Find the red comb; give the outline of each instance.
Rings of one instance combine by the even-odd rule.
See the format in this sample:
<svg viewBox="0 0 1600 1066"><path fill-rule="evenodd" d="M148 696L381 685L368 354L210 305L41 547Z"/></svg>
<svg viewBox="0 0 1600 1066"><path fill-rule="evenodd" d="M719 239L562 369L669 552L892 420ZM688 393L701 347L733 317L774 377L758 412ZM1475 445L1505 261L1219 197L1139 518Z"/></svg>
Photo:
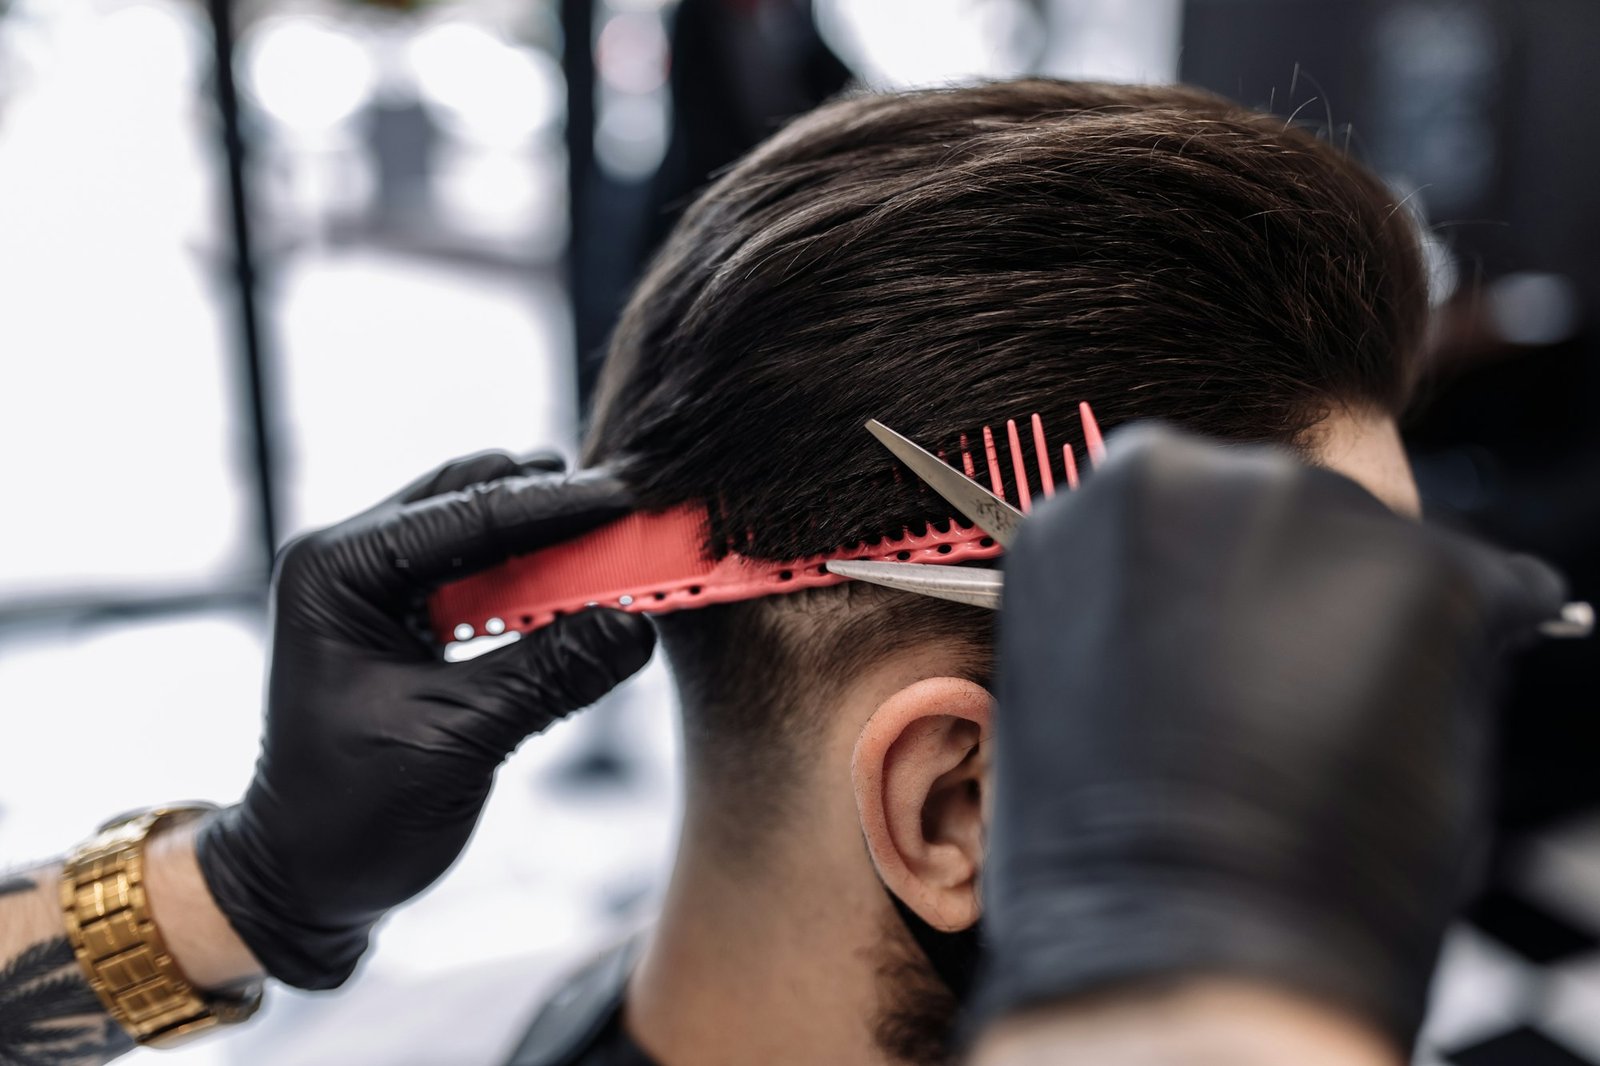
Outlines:
<svg viewBox="0 0 1600 1066"><path fill-rule="evenodd" d="M661 512L634 513L573 540L523 556L439 589L429 600L430 619L440 642L509 630L528 631L595 604L631 611L659 613L838 584L848 579L826 571L829 560L860 559L929 563L949 563L997 557L1003 549L982 530L953 520L944 532L936 528L788 562L759 561L732 552L719 561L706 556L710 520L705 506L692 503ZM1031 507L1032 496L1025 453L1015 421L1007 421L1007 438L1017 498L1024 512ZM1047 498L1055 493L1056 482L1042 420L1035 413L1031 420L1037 487ZM991 490L1008 499L992 429L986 425L981 432ZM1097 462L1105 450L1088 404L1079 407L1090 462ZM1077 488L1078 474L1070 445L1063 445L1062 470L1068 488ZM961 470L977 481L967 435L960 436Z"/></svg>

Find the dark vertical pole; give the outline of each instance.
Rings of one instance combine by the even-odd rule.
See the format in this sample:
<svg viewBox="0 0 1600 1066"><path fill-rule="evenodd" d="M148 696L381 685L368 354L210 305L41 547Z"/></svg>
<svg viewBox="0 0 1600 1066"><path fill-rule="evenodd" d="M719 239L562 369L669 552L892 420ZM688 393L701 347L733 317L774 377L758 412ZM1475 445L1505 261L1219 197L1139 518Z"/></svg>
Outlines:
<svg viewBox="0 0 1600 1066"><path fill-rule="evenodd" d="M232 19L232 0L208 0L214 40L214 83L227 169L237 323L235 355L238 365L238 377L250 434L250 454L255 494L257 536L263 559L269 568L278 544L278 484L272 433L265 390L264 355L257 299L257 266L252 245L245 173L245 153L233 65L234 29Z"/></svg>
<svg viewBox="0 0 1600 1066"><path fill-rule="evenodd" d="M563 42L562 63L567 92L567 112L565 130L569 196L569 239L565 258L569 300L573 312L575 381L580 418L586 412L593 384L592 349L599 344L595 320L590 222L592 218L590 206L595 183L594 132L596 117L593 43L594 0L559 0Z"/></svg>

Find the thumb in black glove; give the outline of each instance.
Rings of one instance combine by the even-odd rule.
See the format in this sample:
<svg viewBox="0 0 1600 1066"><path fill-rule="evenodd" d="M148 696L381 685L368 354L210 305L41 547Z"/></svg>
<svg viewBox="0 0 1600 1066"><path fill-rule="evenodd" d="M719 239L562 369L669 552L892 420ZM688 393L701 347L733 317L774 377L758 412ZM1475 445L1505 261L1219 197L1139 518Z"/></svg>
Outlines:
<svg viewBox="0 0 1600 1066"><path fill-rule="evenodd" d="M417 894L444 873L464 848L490 792L495 769L525 737L597 699L645 664L653 649L654 631L643 617L601 609L565 617L502 648L463 663L443 663L420 624L426 594L449 580L564 539L627 513L631 499L621 483L602 472L563 476L559 458L521 462L489 452L450 464L357 518L297 540L282 552L275 577L265 733L255 775L243 801L203 827L196 846L202 870L217 904L271 976L302 988L328 988L346 980L364 951L371 927L387 910Z"/></svg>
<svg viewBox="0 0 1600 1066"><path fill-rule="evenodd" d="M1395 515L1352 482L1269 449L1223 448L1153 427L1125 432L1085 489L1040 507L1010 552L1000 627L993 828L986 868L986 920L993 950L979 1003L988 1016L1122 984L1216 974L1254 977L1341 1005L1408 1048L1416 1035L1443 932L1458 905L1483 813L1493 667L1501 651L1560 610L1562 582L1545 567Z"/></svg>

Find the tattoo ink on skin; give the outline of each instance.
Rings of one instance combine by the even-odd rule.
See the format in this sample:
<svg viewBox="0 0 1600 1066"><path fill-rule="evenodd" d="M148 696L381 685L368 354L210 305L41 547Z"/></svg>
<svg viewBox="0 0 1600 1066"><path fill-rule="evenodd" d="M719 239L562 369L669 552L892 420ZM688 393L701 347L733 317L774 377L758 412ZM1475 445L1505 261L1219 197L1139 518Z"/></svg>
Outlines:
<svg viewBox="0 0 1600 1066"><path fill-rule="evenodd" d="M32 891L37 887L33 881L25 877L13 877L9 878L0 878L0 897L15 894Z"/></svg>
<svg viewBox="0 0 1600 1066"><path fill-rule="evenodd" d="M32 945L0 966L0 1066L89 1066L103 1062L133 1047L131 1038L105 1013L101 1002L85 982L69 942L64 936Z"/></svg>

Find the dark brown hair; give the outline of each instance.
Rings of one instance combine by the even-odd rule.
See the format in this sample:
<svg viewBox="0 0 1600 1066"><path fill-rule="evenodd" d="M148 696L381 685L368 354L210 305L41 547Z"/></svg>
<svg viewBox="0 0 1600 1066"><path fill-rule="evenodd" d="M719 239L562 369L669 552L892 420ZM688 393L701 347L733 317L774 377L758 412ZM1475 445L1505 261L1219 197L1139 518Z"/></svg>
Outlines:
<svg viewBox="0 0 1600 1066"><path fill-rule="evenodd" d="M928 446L949 447L979 426L1040 412L1058 440L1080 446L1074 405L1089 399L1105 425L1156 416L1223 439L1296 444L1336 404L1400 410L1427 307L1415 225L1381 181L1314 134L1195 89L1028 80L952 90L845 97L795 121L718 179L687 212L633 295L613 339L585 459L618 462L649 507L705 499L715 515L709 550L785 560L944 521L949 509L904 477L860 426L873 416ZM826 695L816 688L896 644L932 639L982 643L983 623L972 613L860 590L833 589L674 615L662 626L683 689L692 773L760 780L767 795L796 763L809 720L789 711Z"/></svg>

